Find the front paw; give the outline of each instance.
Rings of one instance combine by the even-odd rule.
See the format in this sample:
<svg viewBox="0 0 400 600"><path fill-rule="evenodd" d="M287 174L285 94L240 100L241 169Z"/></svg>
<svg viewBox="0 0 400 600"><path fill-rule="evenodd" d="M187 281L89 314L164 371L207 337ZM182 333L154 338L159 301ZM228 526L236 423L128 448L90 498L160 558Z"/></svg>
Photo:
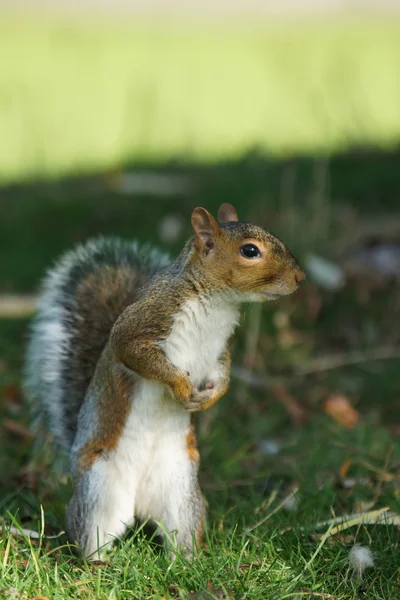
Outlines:
<svg viewBox="0 0 400 600"><path fill-rule="evenodd" d="M182 372L182 375L171 382L169 386L174 397L185 405L187 404L191 397L193 389L192 383L191 383L187 374Z"/></svg>
<svg viewBox="0 0 400 600"><path fill-rule="evenodd" d="M216 393L213 383L209 382L204 389L193 388L189 399L185 404L185 410L189 412L197 412L205 410L211 406L216 402L219 397Z"/></svg>

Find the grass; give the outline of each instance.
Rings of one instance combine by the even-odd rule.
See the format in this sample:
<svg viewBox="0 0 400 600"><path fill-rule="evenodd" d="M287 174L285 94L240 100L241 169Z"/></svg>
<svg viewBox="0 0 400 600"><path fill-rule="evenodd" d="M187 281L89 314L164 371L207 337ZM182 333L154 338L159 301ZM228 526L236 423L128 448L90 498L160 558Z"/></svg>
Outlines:
<svg viewBox="0 0 400 600"><path fill-rule="evenodd" d="M326 528L317 525L331 517L388 506L400 515L398 484L400 457L399 434L400 358L362 362L300 376L295 372L320 357L399 345L399 289L393 281L377 288L357 279L338 292L325 292L309 281L293 298L263 306L262 313L246 308L242 324L233 342L234 363L268 380L267 389L252 389L233 376L229 395L197 420L202 461L200 479L210 506L205 548L193 562L179 558L171 565L146 531L136 528L112 551L107 564L91 565L74 557L64 538L35 540L3 532L0 542L0 591L4 598L80 598L117 599L174 598L207 599L211 596L249 599L324 598L330 600L400 598L399 527L382 524L359 525L324 539ZM44 270L61 251L93 234L106 233L157 240L160 223L167 214L181 215L187 223L191 208L202 203L214 211L221 201L233 201L242 218L254 218L282 236L301 258L311 249L338 261L356 241L366 219L383 218L382 199L390 222L397 213L400 184L397 153L340 155L325 164L324 159L301 159L280 164L254 154L236 162L207 166L159 165L158 170L188 175L192 184L185 196L124 196L110 189L110 177L102 174L78 180L3 188L0 209L0 278L1 292L33 292ZM45 535L54 535L65 528L64 516L71 483L52 469L47 456L34 456L20 389L22 361L28 326L27 319L0 320L0 482L1 486L0 511L6 528L12 524L41 532L43 507ZM368 545L375 554L376 567L368 570L362 583L347 575L349 550L356 542ZM347 428L325 411L325 400L337 392L347 397L360 417L355 427ZM190 232L187 224L168 247L175 254ZM297 503L284 507L281 501L297 487ZM324 240L309 218L319 213L319 229L327 233Z"/></svg>
<svg viewBox="0 0 400 600"><path fill-rule="evenodd" d="M190 26L182 23L76 23L9 14L0 20L0 54L8 59L0 70L0 182L35 178L36 182L0 188L0 293L33 293L45 269L68 247L100 232L159 242L160 226L167 214L183 219L183 230L165 248L176 254L190 232L189 217L192 207L202 204L214 212L222 201L234 202L242 218L254 219L280 235L302 261L310 251L341 262L347 251L358 247L372 224L376 232L380 218L390 224L397 214L400 189L399 151L328 155L351 144L393 146L400 134L398 60L400 44L399 23L355 21L294 26L282 24ZM400 358L346 364L347 353L400 347L399 286L390 280L378 287L363 277L348 282L341 292L325 292L309 279L299 293L283 302L244 310L243 323L232 344L235 365L246 368L265 383L255 390L233 376L229 395L197 420L202 460L200 482L210 505L206 545L194 562L179 557L171 565L147 531L137 527L111 553L107 564L93 565L74 557L64 537L32 539L6 532L11 524L54 536L65 528L65 508L71 492L69 479L52 468L47 455L34 455L21 390L21 373L28 329L28 319L0 319L0 514L5 528L0 539L0 596L11 599L60 598L209 600L210 596L250 599L323 598L330 600L399 598L400 594L399 530L392 524L359 525L326 538L319 523L331 517L388 506L399 515ZM140 193L120 194L121 163L131 172L146 168L189 178L188 192L159 196ZM348 551L355 543L367 544L375 554L375 568L368 570L362 583L348 575ZM326 400L337 394L346 396L360 420L349 429L327 413ZM341 355L345 365L331 370L318 367L317 358ZM70 181L58 181L58 174L96 173ZM265 160L265 151L276 157L303 152L303 158ZM296 502L282 502L296 488ZM304 367L317 368L304 376L297 373Z"/></svg>
<svg viewBox="0 0 400 600"><path fill-rule="evenodd" d="M58 20L48 17L41 19L10 12L3 14L0 23L0 55L11 59L3 62L0 72L0 181L5 182L38 176L53 176L114 167L121 163L141 159L156 161L174 158L212 162L223 157L236 159L253 147L277 155L341 150L349 145L373 143L387 147L395 144L400 134L398 60L400 49L400 25L397 21L352 19L299 25L280 22L202 25L164 20L135 22Z"/></svg>
<svg viewBox="0 0 400 600"><path fill-rule="evenodd" d="M186 598L191 591L227 590L231 598L304 598L321 597L343 599L360 597L361 583L351 579L345 580L348 567L348 551L355 541L369 545L376 556L376 568L368 572L363 585L368 598L395 598L399 592L398 573L398 530L392 526L376 525L355 528L326 541L321 547L316 522L330 517L330 509L340 515L355 509L358 502L372 500L378 483L372 483L370 470L356 467L352 474L361 481L351 490L342 487L337 473L341 463L350 456L357 465L357 459L367 457L377 467L384 465L392 441L386 431L370 421L349 434L320 416L303 432L279 436L286 439L279 460L264 457L248 447L256 437L250 420L241 418L242 423L225 408L220 411L220 420L230 423L226 429L216 418L212 435L202 439L202 446L206 448L202 480L211 508L210 525L205 548L193 563L179 558L171 566L157 546L151 544L141 531L135 532L110 555L108 565L92 566L76 559L61 542L37 542L5 535L1 543L3 552L2 586L5 594L12 596L12 588L31 597L39 594L52 598ZM292 475L300 485L299 508L295 513L281 509L264 525L247 534L245 527L253 524L268 512L265 507L273 489L283 490ZM26 491L14 498L12 505L29 505L29 521L40 532L40 514L37 501L29 504ZM399 510L395 482L385 483L376 505L390 504L393 510ZM387 467L390 472L400 457L396 451ZM50 501L48 497L45 512L55 524ZM49 473L41 473L44 488L54 476ZM53 491L51 502L60 502L60 491ZM370 482L366 487L360 476L369 475ZM247 481L235 481L234 474L247 477ZM42 484L38 494L43 498L45 491ZM55 531L46 523L46 531ZM320 448L325 448L323 461ZM276 434L276 425L270 429Z"/></svg>

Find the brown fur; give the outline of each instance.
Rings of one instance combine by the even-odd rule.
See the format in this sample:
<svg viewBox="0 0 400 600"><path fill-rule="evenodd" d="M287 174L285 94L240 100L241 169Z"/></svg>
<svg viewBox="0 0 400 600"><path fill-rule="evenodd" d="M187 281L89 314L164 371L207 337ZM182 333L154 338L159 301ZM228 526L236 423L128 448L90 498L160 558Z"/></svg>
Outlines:
<svg viewBox="0 0 400 600"><path fill-rule="evenodd" d="M72 447L74 494L69 507L69 533L72 540L78 540L87 555L96 550L93 527L107 517L115 531L103 531L102 535L120 535L119 524L112 523L125 515L115 514L111 519L104 514L106 502L113 502L120 491L101 487L96 479L98 473L90 471L97 459L116 449L135 400L135 386L138 377L161 382L172 391L170 402L181 402L185 411L195 412L207 409L227 392L229 384L230 356L228 347L210 368L210 382L205 382L205 389L194 389L189 374L172 364L163 350L163 343L168 337L175 319L187 301L197 297L206 307L223 302L233 310L225 312L236 322L237 314L236 303L262 300L292 293L304 278L304 274L285 245L260 227L238 221L237 213L230 204L222 204L218 216L220 224L203 208L196 208L192 214L194 237L188 241L178 258L164 268L166 261L159 256L147 262L143 258L142 250L113 252L113 244L104 246L118 266L102 266L102 253L93 264L92 253L75 262L65 286L69 294L62 306L64 319L68 314L67 330L69 336L68 356L63 356L65 424L68 428L69 440L76 440ZM177 523L170 524L181 536L179 543L183 548L192 549L193 534L202 542L205 505L197 480L197 468L200 458L194 428L192 424L186 433L186 451L191 464L190 474L177 473L175 482L168 481L168 485L179 485L181 477L190 477L183 489L190 489L190 497L181 496L186 509L179 512ZM241 248L246 244L255 244L260 254L246 259ZM132 414L132 428L141 427L141 421ZM165 516L172 512L165 497ZM168 433L163 430L164 442L168 441ZM127 497L126 507L129 513L130 501ZM199 347L198 354L208 349Z"/></svg>
<svg viewBox="0 0 400 600"><path fill-rule="evenodd" d="M166 384L176 398L189 408L191 399L195 393L187 373L183 372L168 361L160 344L169 334L174 318L184 302L202 293L245 292L283 294L292 293L304 278L304 274L285 245L272 235L257 226L238 222L236 211L230 204L221 205L218 217L226 221L220 226L204 208L193 210L192 221L195 235L175 262L155 275L136 292L138 284L136 274L127 267L107 267L90 275L80 283L76 296L80 309L79 348L71 370L72 376L85 370L85 361L92 368L101 351L101 346L112 321L116 320L92 381L98 400L99 431L81 452L80 463L83 469L91 465L99 453L115 448L128 416L132 394L134 374ZM207 410L228 391L230 359L228 348L220 359L225 368L225 375L199 406L194 404L196 410ZM257 245L261 255L248 260L241 255L240 248L249 243ZM186 441L189 457L197 461L198 453L194 432L190 430ZM135 298L133 304L118 312Z"/></svg>
<svg viewBox="0 0 400 600"><path fill-rule="evenodd" d="M290 252L284 244L274 236L255 225L233 221L228 222L219 227L213 217L204 209L200 208L193 211L192 222L195 232L195 240L194 244L197 251L193 256L193 262L197 272L207 276L209 287L222 290L225 288L239 291L280 293L277 284L283 283L288 286L290 293L295 291L305 276L303 272ZM260 250L261 256L250 260L243 257L240 253L240 248L246 244L255 244ZM224 217L230 212L225 207L222 212ZM226 206L222 205L220 210Z"/></svg>
<svg viewBox="0 0 400 600"><path fill-rule="evenodd" d="M194 230L194 239L188 242L178 259L167 268L154 276L139 292L137 301L125 310L115 324L111 333L110 340L116 359L143 377L160 381L168 386L176 398L185 404L190 401L193 390L188 375L178 369L168 361L160 344L168 336L174 317L179 311L183 303L199 294L212 294L249 292L261 295L265 293L276 295L292 293L304 278L304 274L285 245L272 235L257 226L238 222L235 209L226 203L220 207L220 217L233 219L219 226L213 217L203 208L195 209L192 214L192 223ZM229 375L221 383L198 410L205 410L214 404L228 389ZM261 252L259 257L250 260L241 256L240 249L246 243L255 243ZM230 360L228 352L224 360Z"/></svg>
<svg viewBox="0 0 400 600"><path fill-rule="evenodd" d="M219 223L232 222L236 222L239 220L238 217L236 210L231 204L227 203L223 203L220 207L218 211L218 219Z"/></svg>
<svg viewBox="0 0 400 600"><path fill-rule="evenodd" d="M204 522L205 520L203 516L200 520L196 533L196 538L197 544L199 547L203 545L204 541Z"/></svg>
<svg viewBox="0 0 400 600"><path fill-rule="evenodd" d="M75 315L75 324L71 346L75 350L71 356L68 374L68 396L75 399L75 403L67 406L67 418L68 426L72 431L76 431L76 419L85 394L113 325L124 309L133 302L138 288L144 282L130 266L115 267L106 265L85 277L80 283L75 292L75 300L77 308Z"/></svg>
<svg viewBox="0 0 400 600"><path fill-rule="evenodd" d="M83 472L89 469L97 458L105 452L115 449L122 434L131 406L131 402L134 391L134 381L131 375L123 370L121 366L115 363L107 350L100 359L93 385L89 392L97 395L97 406L99 426L94 435L80 450L78 460L78 470ZM100 389L96 389L98 380L104 382Z"/></svg>
<svg viewBox="0 0 400 600"><path fill-rule="evenodd" d="M117 360L139 375L146 378L160 381L169 386L176 398L183 402L189 399L192 387L191 383L186 373L182 372L168 361L163 350L157 343L166 338L172 325L174 315L179 309L183 301L182 295L172 293L168 297L168 290L159 285L152 296L139 299L132 307L128 307L120 317L112 330L109 343ZM189 287L185 298L189 298L191 291Z"/></svg>
<svg viewBox="0 0 400 600"><path fill-rule="evenodd" d="M187 453L189 458L192 462L199 463L200 459L194 427L192 422L190 428L186 436L186 443Z"/></svg>

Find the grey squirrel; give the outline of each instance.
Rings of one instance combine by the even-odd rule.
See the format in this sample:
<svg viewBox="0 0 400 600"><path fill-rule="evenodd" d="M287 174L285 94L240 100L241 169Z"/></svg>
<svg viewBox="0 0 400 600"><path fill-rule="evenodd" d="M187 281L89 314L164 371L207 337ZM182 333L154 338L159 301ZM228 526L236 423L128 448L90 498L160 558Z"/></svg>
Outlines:
<svg viewBox="0 0 400 600"><path fill-rule="evenodd" d="M36 404L56 440L68 452L73 481L73 495L68 508L68 535L91 558L98 558L102 549L116 538L120 538L136 518L160 523L168 545L176 545L189 554L201 540L205 515L205 503L198 482L199 455L192 418L193 413L207 409L227 392L230 375L230 355L227 343L238 322L241 303L271 300L295 291L305 276L287 247L273 235L256 225L238 221L236 210L229 204L222 204L218 213L219 224L205 208L194 208L191 219L194 234L175 261L149 246L112 239L92 240L65 255L45 279L28 349L26 371L26 387L30 401Z"/></svg>

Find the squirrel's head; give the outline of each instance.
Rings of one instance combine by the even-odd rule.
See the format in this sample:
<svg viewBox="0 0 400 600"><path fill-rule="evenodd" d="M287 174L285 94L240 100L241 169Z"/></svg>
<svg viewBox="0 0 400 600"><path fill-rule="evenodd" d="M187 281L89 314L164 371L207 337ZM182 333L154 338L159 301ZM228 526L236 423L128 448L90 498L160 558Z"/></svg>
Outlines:
<svg viewBox="0 0 400 600"><path fill-rule="evenodd" d="M239 221L235 208L226 203L221 205L218 214L218 223L208 211L203 208L194 209L191 220L194 231L194 261L216 285L226 291L233 292L239 301L258 301L269 300L293 293L305 278L305 274L288 249L282 242L259 226Z"/></svg>

